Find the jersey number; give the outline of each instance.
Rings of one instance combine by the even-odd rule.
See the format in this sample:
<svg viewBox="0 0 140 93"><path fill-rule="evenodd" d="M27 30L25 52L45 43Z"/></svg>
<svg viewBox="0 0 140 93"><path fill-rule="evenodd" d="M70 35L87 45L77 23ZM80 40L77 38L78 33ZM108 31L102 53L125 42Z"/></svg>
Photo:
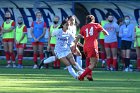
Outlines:
<svg viewBox="0 0 140 93"><path fill-rule="evenodd" d="M86 28L85 32L86 30L86 37L92 36L94 31L93 27L89 28L91 29Z"/></svg>

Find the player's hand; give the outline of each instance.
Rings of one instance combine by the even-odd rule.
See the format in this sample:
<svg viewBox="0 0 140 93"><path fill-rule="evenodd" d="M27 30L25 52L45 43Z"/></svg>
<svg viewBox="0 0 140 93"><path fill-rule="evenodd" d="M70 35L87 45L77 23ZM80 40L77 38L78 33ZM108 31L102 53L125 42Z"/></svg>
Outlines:
<svg viewBox="0 0 140 93"><path fill-rule="evenodd" d="M79 42L76 44L81 47L84 47L82 46L84 45Z"/></svg>

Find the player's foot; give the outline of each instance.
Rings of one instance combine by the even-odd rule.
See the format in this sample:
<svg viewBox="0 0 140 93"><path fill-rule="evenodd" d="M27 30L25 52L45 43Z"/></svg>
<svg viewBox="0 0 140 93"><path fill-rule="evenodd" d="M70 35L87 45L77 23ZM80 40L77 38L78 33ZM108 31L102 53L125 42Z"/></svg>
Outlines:
<svg viewBox="0 0 140 93"><path fill-rule="evenodd" d="M81 81L85 81L83 80L85 79L80 76L78 76L78 80Z"/></svg>
<svg viewBox="0 0 140 93"><path fill-rule="evenodd" d="M42 59L38 67L40 69L44 64L44 59Z"/></svg>
<svg viewBox="0 0 140 93"><path fill-rule="evenodd" d="M87 78L89 81L93 81L93 80L92 76L88 75Z"/></svg>
<svg viewBox="0 0 140 93"><path fill-rule="evenodd" d="M17 68L20 69L22 69L24 67L20 64L18 64Z"/></svg>
<svg viewBox="0 0 140 93"><path fill-rule="evenodd" d="M64 70L67 70L69 68L65 67Z"/></svg>
<svg viewBox="0 0 140 93"><path fill-rule="evenodd" d="M6 67L6 68L10 68L11 66L9 63Z"/></svg>
<svg viewBox="0 0 140 93"><path fill-rule="evenodd" d="M13 64L13 68L16 68L16 64L14 62Z"/></svg>
<svg viewBox="0 0 140 93"><path fill-rule="evenodd" d="M33 69L37 69L39 67L35 64L33 67Z"/></svg>
<svg viewBox="0 0 140 93"><path fill-rule="evenodd" d="M128 72L129 70L129 68L125 68L125 70L123 71Z"/></svg>

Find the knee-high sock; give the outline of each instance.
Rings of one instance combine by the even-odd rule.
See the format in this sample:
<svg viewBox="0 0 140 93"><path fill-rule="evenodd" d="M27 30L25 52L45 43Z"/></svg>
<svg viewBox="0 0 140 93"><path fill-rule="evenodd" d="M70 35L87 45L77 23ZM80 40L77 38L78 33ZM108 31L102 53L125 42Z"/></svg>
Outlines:
<svg viewBox="0 0 140 93"><path fill-rule="evenodd" d="M53 67L57 67L57 60L55 60L53 66Z"/></svg>
<svg viewBox="0 0 140 93"><path fill-rule="evenodd" d="M82 69L82 57L80 56L76 56L76 61L79 65Z"/></svg>
<svg viewBox="0 0 140 93"><path fill-rule="evenodd" d="M13 52L11 52L10 55L13 62L14 64L15 62L15 56Z"/></svg>
<svg viewBox="0 0 140 93"><path fill-rule="evenodd" d="M38 54L36 53L34 53L33 60L35 64L37 64L37 60Z"/></svg>
<svg viewBox="0 0 140 93"><path fill-rule="evenodd" d="M137 59L137 69L139 69L140 71L140 59Z"/></svg>
<svg viewBox="0 0 140 93"><path fill-rule="evenodd" d="M125 68L128 68L130 64L130 58L125 58Z"/></svg>
<svg viewBox="0 0 140 93"><path fill-rule="evenodd" d="M101 59L104 60L105 60L106 56L104 52L101 52Z"/></svg>
<svg viewBox="0 0 140 93"><path fill-rule="evenodd" d="M84 72L80 75L80 79L84 79L85 76L89 74L92 70L91 69L87 67Z"/></svg>
<svg viewBox="0 0 140 93"><path fill-rule="evenodd" d="M116 69L117 67L117 59L113 59L113 68Z"/></svg>
<svg viewBox="0 0 140 93"><path fill-rule="evenodd" d="M110 68L111 60L111 58L107 58L107 64L108 68Z"/></svg>
<svg viewBox="0 0 140 93"><path fill-rule="evenodd" d="M55 56L52 56L44 60L44 64L52 63L52 62L56 61L56 60Z"/></svg>
<svg viewBox="0 0 140 93"><path fill-rule="evenodd" d="M73 66L79 71L83 71L85 70L81 68L78 63L74 63L77 64Z"/></svg>
<svg viewBox="0 0 140 93"><path fill-rule="evenodd" d="M73 69L71 65L69 66L67 66L69 73L76 79L78 76L74 69Z"/></svg>
<svg viewBox="0 0 140 93"><path fill-rule="evenodd" d="M42 53L40 53L40 60L44 59L44 54Z"/></svg>
<svg viewBox="0 0 140 93"><path fill-rule="evenodd" d="M60 60L57 59L57 67L60 67Z"/></svg>
<svg viewBox="0 0 140 93"><path fill-rule="evenodd" d="M86 58L86 66L87 68L90 64L90 58ZM88 75L92 76L92 70Z"/></svg>
<svg viewBox="0 0 140 93"><path fill-rule="evenodd" d="M9 52L5 52L6 59L8 64L10 64L11 60L10 62L10 53Z"/></svg>
<svg viewBox="0 0 140 93"><path fill-rule="evenodd" d="M22 65L23 55L18 55L18 64Z"/></svg>

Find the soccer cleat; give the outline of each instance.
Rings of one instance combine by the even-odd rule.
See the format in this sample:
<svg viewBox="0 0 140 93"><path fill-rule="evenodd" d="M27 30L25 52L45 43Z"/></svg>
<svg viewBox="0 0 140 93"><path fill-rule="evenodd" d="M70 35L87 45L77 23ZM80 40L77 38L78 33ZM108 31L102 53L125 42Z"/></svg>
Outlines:
<svg viewBox="0 0 140 93"><path fill-rule="evenodd" d="M89 81L93 81L93 80L92 76L88 75L87 78Z"/></svg>
<svg viewBox="0 0 140 93"><path fill-rule="evenodd" d="M13 64L13 68L16 68L16 66L14 62Z"/></svg>
<svg viewBox="0 0 140 93"><path fill-rule="evenodd" d="M9 63L6 67L6 68L10 68L11 66Z"/></svg>
<svg viewBox="0 0 140 93"><path fill-rule="evenodd" d="M125 68L125 70L123 71L128 72L129 70L129 68Z"/></svg>
<svg viewBox="0 0 140 93"><path fill-rule="evenodd" d="M33 69L37 69L39 67L35 64L33 67Z"/></svg>
<svg viewBox="0 0 140 93"><path fill-rule="evenodd" d="M78 77L79 82L80 81L84 81L84 78L83 78L79 76Z"/></svg>
<svg viewBox="0 0 140 93"><path fill-rule="evenodd" d="M38 67L40 69L44 64L44 59L42 59Z"/></svg>
<svg viewBox="0 0 140 93"><path fill-rule="evenodd" d="M20 64L18 64L17 68L20 69L22 69L24 67Z"/></svg>

